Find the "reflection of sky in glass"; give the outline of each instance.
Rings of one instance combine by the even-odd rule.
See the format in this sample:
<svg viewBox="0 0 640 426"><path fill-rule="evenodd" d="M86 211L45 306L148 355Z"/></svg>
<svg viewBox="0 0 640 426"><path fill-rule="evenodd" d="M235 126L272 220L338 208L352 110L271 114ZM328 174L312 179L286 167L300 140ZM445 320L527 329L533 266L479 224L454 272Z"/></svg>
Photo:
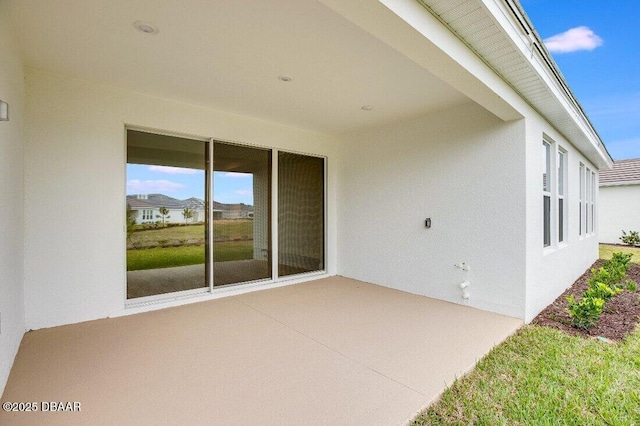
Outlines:
<svg viewBox="0 0 640 426"><path fill-rule="evenodd" d="M557 178L558 182L558 194L560 195L564 195L564 155L563 153L559 151L558 154L557 166L558 166Z"/></svg>
<svg viewBox="0 0 640 426"><path fill-rule="evenodd" d="M218 172L214 172L214 200L218 202L230 204L233 203L241 203L253 205L253 175L248 173Z"/></svg>
<svg viewBox="0 0 640 426"><path fill-rule="evenodd" d="M548 143L543 143L542 148L543 170L543 188L545 192L550 190L548 183L548 173L550 169L550 147Z"/></svg>
<svg viewBox="0 0 640 426"><path fill-rule="evenodd" d="M127 164L127 195L159 193L181 200L193 197L205 199L205 192L204 171L200 170L160 166L154 166L134 164ZM214 172L214 200L223 203L238 203L253 204L253 181L252 174L224 172Z"/></svg>

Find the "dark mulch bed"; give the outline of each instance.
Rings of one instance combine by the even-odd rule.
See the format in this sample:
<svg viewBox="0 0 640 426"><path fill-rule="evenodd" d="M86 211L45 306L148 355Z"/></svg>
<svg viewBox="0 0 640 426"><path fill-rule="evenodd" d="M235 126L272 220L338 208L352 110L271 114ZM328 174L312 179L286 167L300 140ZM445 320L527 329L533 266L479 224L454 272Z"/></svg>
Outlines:
<svg viewBox="0 0 640 426"><path fill-rule="evenodd" d="M606 303L603 313L598 322L594 327L588 330L583 330L575 328L570 325L570 317L566 310L567 306L566 297L573 293L577 299L587 288L587 279L592 276L589 269L568 289L534 319L532 323L559 329L571 334L586 337L593 337L600 336L613 340L620 340L634 330L640 318L640 291L633 292L625 290ZM632 264L627 273L628 277L640 285L640 265ZM603 261L598 259L591 267L596 268L601 266Z"/></svg>

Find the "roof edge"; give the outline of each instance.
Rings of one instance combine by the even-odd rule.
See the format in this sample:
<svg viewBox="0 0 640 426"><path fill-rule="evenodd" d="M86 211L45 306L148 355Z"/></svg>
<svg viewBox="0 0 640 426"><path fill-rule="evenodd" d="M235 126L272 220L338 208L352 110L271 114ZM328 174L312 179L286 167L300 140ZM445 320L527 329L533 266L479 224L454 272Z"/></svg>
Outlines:
<svg viewBox="0 0 640 426"><path fill-rule="evenodd" d="M550 124L600 169L612 168L613 161L603 142L583 109L521 6L517 0L451 0L445 3L437 0L414 0L444 25L473 52L527 104ZM484 38L469 30L468 15L470 10L482 13L483 17L491 21L500 32L496 35L507 44L496 54L491 45L486 44ZM513 61L517 56L518 66L513 66ZM507 56L511 57L507 61L503 61ZM493 46L498 43L494 39Z"/></svg>
<svg viewBox="0 0 640 426"><path fill-rule="evenodd" d="M621 186L625 186L640 185L640 180L633 180L629 181L616 181L600 183L599 184L600 187L606 187Z"/></svg>
<svg viewBox="0 0 640 426"><path fill-rule="evenodd" d="M544 59L544 64L562 88L567 99L571 104L579 113L579 117L593 134L611 163L612 168L613 160L606 146L572 90L550 52L528 16L526 12L518 0L492 0L495 1L503 1L512 12L515 19L529 31L536 47L540 50L541 54Z"/></svg>

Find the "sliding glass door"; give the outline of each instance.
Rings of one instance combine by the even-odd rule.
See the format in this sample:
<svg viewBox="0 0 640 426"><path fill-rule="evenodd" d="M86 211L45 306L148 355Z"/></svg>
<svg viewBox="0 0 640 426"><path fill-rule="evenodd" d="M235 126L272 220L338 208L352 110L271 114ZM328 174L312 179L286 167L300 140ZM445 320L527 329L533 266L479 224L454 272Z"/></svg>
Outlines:
<svg viewBox="0 0 640 426"><path fill-rule="evenodd" d="M127 243L127 298L130 299L174 292L208 287L209 231L208 211L209 199L209 142L143 132L127 130L127 182L126 205Z"/></svg>
<svg viewBox="0 0 640 426"><path fill-rule="evenodd" d="M129 129L127 133L127 189L126 193L127 255L127 299L136 299L178 292L191 291L325 270L325 166L323 158L283 152L277 152L277 173L273 173L273 150L240 145L164 135ZM276 184L278 197L277 207L271 203ZM276 241L271 237L274 225L278 228Z"/></svg>

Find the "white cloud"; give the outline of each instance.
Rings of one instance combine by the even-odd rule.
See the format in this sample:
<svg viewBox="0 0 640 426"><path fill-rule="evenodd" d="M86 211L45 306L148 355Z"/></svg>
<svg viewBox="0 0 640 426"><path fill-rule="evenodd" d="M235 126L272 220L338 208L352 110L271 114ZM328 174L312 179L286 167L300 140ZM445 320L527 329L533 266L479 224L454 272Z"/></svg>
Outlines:
<svg viewBox="0 0 640 426"><path fill-rule="evenodd" d="M237 190L236 189L235 194L244 196L247 195L252 195L253 193L253 191L251 190Z"/></svg>
<svg viewBox="0 0 640 426"><path fill-rule="evenodd" d="M134 180L127 181L127 193L155 193L174 192L180 189L184 188L184 185L166 180L146 180L142 181L136 179Z"/></svg>
<svg viewBox="0 0 640 426"><path fill-rule="evenodd" d="M224 177L235 178L242 178L250 177L254 176L250 173L229 172L228 172L224 174Z"/></svg>
<svg viewBox="0 0 640 426"><path fill-rule="evenodd" d="M149 167L149 171L171 174L175 175L176 174L192 175L201 172L201 171L193 169L188 168L184 168L165 166L158 166L154 165Z"/></svg>
<svg viewBox="0 0 640 426"><path fill-rule="evenodd" d="M589 28L585 26L574 27L562 33L550 37L544 40L544 42L548 50L554 53L566 53L583 50L592 50L602 45L604 41Z"/></svg>

